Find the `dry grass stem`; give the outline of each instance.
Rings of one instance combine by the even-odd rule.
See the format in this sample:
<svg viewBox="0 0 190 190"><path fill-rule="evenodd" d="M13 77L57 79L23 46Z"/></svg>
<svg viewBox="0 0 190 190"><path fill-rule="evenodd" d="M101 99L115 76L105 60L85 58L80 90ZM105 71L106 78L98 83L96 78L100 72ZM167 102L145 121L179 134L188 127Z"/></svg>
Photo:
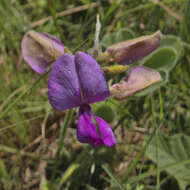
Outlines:
<svg viewBox="0 0 190 190"><path fill-rule="evenodd" d="M91 4L79 6L71 9L66 10L61 12L56 15L57 19L59 17L61 17L75 13L86 10L90 8L94 8L97 7L97 3L91 3ZM34 28L38 26L42 25L47 22L53 19L53 17L52 16L48 16L48 17L41 19L40 20L33 23L27 28L29 29Z"/></svg>

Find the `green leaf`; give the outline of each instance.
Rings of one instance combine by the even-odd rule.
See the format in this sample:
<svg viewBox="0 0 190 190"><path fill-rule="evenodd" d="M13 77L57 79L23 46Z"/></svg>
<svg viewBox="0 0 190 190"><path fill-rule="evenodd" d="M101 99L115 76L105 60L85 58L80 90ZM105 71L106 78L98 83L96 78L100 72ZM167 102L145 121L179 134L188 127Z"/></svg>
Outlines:
<svg viewBox="0 0 190 190"><path fill-rule="evenodd" d="M10 181L10 176L8 174L7 169L3 160L0 159L0 181L4 186L5 190L6 188L9 189L10 188L12 184L10 183L11 179Z"/></svg>
<svg viewBox="0 0 190 190"><path fill-rule="evenodd" d="M181 24L181 31L180 31L182 39L185 41L190 42L190 35L189 37L190 29L190 18L189 20L190 16L190 0L186 0L184 4L184 11L183 22Z"/></svg>
<svg viewBox="0 0 190 190"><path fill-rule="evenodd" d="M43 190L49 190L48 186L48 182L46 178L44 176L42 177L41 188Z"/></svg>
<svg viewBox="0 0 190 190"><path fill-rule="evenodd" d="M146 151L146 155L152 160L156 163L158 158L158 167L166 167L167 165L171 165L176 163L177 162L183 162L190 159L190 137L186 135L182 134L178 134L174 136L170 137L166 136L162 134L158 134L158 156L157 158L156 151L156 137L153 138ZM189 176L190 172L190 164L184 164L186 165L181 164L183 165L173 166L175 167L166 168L166 172L175 177L178 182L179 185L181 190L185 190L185 186L190 185L190 180Z"/></svg>
<svg viewBox="0 0 190 190"><path fill-rule="evenodd" d="M120 42L125 41L131 39L135 37L135 33L131 30L127 28L123 28L119 30L116 34L116 42Z"/></svg>
<svg viewBox="0 0 190 190"><path fill-rule="evenodd" d="M5 164L4 164L3 160L0 159L0 173L1 179L6 178L8 178L8 175Z"/></svg>
<svg viewBox="0 0 190 190"><path fill-rule="evenodd" d="M118 31L118 32L107 34L104 36L101 42L102 46L105 47L111 46L112 44L117 43L123 41L125 41L131 39L135 37L135 35L133 31L127 28L123 28Z"/></svg>
<svg viewBox="0 0 190 190"><path fill-rule="evenodd" d="M179 37L172 35L168 35L163 38L160 48L161 47L169 47L174 48L177 54L178 58L179 59L183 54L183 44Z"/></svg>
<svg viewBox="0 0 190 190"><path fill-rule="evenodd" d="M161 47L156 50L150 55L144 59L141 63L141 65L148 67L150 67L154 69L161 70L166 70L164 71L168 72L176 65L178 58L177 54L174 48L168 47Z"/></svg>
<svg viewBox="0 0 190 190"><path fill-rule="evenodd" d="M117 187L118 187L119 190L124 190L124 188L117 178L116 178L112 172L109 168L107 168L105 164L102 164L101 168L102 166L102 168L111 179L112 180L114 185Z"/></svg>
<svg viewBox="0 0 190 190"><path fill-rule="evenodd" d="M164 70L167 72L171 71L175 66L183 54L183 45L181 41L178 37L171 35L167 35L169 36L164 37L160 46L160 47L153 52L140 62L140 66L141 65L147 66L158 70Z"/></svg>
<svg viewBox="0 0 190 190"><path fill-rule="evenodd" d="M86 190L98 190L96 188L88 184L86 184Z"/></svg>
<svg viewBox="0 0 190 190"><path fill-rule="evenodd" d="M103 47L107 47L115 43L116 41L116 33L111 33L106 35L105 35L102 40L101 43Z"/></svg>
<svg viewBox="0 0 190 190"><path fill-rule="evenodd" d="M144 96L150 93L151 93L159 87L167 83L169 79L169 76L170 72L175 66L178 62L181 57L182 57L184 52L183 47L182 41L178 37L171 35L167 35L169 36L165 36L159 48L157 49L141 61L138 63L141 65L153 68L159 71L162 77L162 82L155 84L136 94L136 96Z"/></svg>
<svg viewBox="0 0 190 190"><path fill-rule="evenodd" d="M159 29L157 28L161 29L159 25L160 25L160 23L163 12L162 8L158 5L157 4L151 14L151 17L149 19L148 27L150 31L155 31Z"/></svg>
<svg viewBox="0 0 190 190"><path fill-rule="evenodd" d="M111 106L104 104L100 106L96 109L95 114L95 115L99 116L109 123L113 122L115 115L115 113Z"/></svg>

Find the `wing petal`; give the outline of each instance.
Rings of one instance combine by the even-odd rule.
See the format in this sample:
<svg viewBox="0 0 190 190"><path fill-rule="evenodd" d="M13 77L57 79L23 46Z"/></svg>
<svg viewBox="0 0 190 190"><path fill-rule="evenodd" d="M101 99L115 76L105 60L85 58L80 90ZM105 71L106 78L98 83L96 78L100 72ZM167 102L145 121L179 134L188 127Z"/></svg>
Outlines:
<svg viewBox="0 0 190 190"><path fill-rule="evenodd" d="M48 93L50 102L53 107L58 110L64 110L79 106L80 106L81 102L81 98L79 84L74 61L74 56L69 54L65 54L65 55L59 57L55 63L54 64L52 69L50 73L49 84L49 88Z"/></svg>
<svg viewBox="0 0 190 190"><path fill-rule="evenodd" d="M79 81L81 89L82 98L84 103L92 103L100 101L102 101L108 97L109 95L109 89L106 81L104 77L104 72L94 58L87 54L82 52L77 52L75 56L75 62L77 70Z"/></svg>

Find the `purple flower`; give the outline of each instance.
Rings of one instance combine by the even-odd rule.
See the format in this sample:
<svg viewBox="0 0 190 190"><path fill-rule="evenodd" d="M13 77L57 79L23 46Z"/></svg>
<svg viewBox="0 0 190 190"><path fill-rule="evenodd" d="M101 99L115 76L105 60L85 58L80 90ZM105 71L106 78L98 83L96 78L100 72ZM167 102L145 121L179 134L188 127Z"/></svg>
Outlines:
<svg viewBox="0 0 190 190"><path fill-rule="evenodd" d="M40 74L44 74L49 66L60 56L64 54L64 45L60 40L53 36L49 34L43 33L39 33L34 31L30 31L25 34L21 44L22 52L24 59L32 68L34 70Z"/></svg>
<svg viewBox="0 0 190 190"><path fill-rule="evenodd" d="M89 104L105 100L109 95L109 91L107 83L104 77L104 74L101 68L94 58L89 55L82 52L77 52L75 56L69 54L65 54L59 57L54 64L50 73L49 85L49 89L48 93L50 102L55 109L64 111L65 110L76 107L80 107L79 111L79 115L77 131L77 137L79 141L83 143L87 143L95 147L104 144L107 146L113 146L116 142L112 131L109 125L101 118L92 114L91 108Z"/></svg>

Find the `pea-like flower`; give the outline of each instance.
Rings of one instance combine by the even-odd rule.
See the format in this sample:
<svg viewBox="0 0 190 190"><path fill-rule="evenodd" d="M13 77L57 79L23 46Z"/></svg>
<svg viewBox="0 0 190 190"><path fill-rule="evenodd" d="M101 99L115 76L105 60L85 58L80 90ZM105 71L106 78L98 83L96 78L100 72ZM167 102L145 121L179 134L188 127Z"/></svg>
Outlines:
<svg viewBox="0 0 190 190"><path fill-rule="evenodd" d="M84 143L88 143L94 147L104 144L107 146L113 146L116 142L112 131L110 126L101 118L92 114L91 108L89 104L105 100L109 95L109 89L106 81L104 77L104 74L101 68L94 58L87 54L82 52L77 52L75 56L69 54L65 54L59 57L53 65L52 69L50 73L49 85L49 89L48 93L50 102L53 107L57 110L65 110L76 107L80 107L79 110L79 114L77 132L77 137L80 142Z"/></svg>
<svg viewBox="0 0 190 190"><path fill-rule="evenodd" d="M102 145L111 146L115 145L116 142L113 133L109 124L101 118L93 114L91 109L90 104L104 100L110 96L110 92L106 81L104 77L104 72L94 58L87 54L82 52L77 52L75 56L69 54L65 54L64 49L64 44L54 36L48 34L35 32L34 30L27 32L22 41L22 52L25 60L34 70L40 74L45 73L50 65L53 64L49 80L48 93L50 104L57 110L65 111L72 108L79 107L79 114L77 130L77 137L80 142L89 144L95 147ZM147 55L159 46L162 39L162 35L159 31L154 34L149 36L144 36L139 38L116 44L107 48L104 59L105 58L111 61L115 61L121 64L129 64ZM116 99L124 99L129 96L133 95L137 92L157 82L161 81L161 76L157 71L146 67L137 66L132 68L128 76L124 78L121 82L114 84L111 88L111 94ZM105 71L112 71L111 68L104 68ZM120 70L114 66L114 72Z"/></svg>
<svg viewBox="0 0 190 190"><path fill-rule="evenodd" d="M106 81L104 77L104 72L96 61L89 55L79 51L75 56L64 53L64 44L58 39L50 34L40 33L34 31L30 31L25 34L21 45L22 49L22 53L25 60L32 68L34 70L40 74L44 74L52 63L53 65L50 75L48 96L49 94L49 100L52 106L57 110L63 111L75 107L79 107L79 115L77 131L77 137L80 142L90 144L94 147L104 144L107 146L113 146L116 142L110 126L100 117L93 115L91 108L89 104L105 100L109 95L109 89Z"/></svg>

